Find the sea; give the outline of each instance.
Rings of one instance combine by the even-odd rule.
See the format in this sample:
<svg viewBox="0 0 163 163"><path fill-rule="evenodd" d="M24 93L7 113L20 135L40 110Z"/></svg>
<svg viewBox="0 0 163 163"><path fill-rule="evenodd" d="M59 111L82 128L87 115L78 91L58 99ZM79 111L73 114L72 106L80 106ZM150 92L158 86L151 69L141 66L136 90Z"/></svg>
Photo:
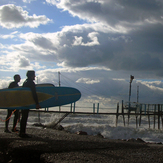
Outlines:
<svg viewBox="0 0 163 163"><path fill-rule="evenodd" d="M128 116L125 116L125 126L124 123L122 115L118 117L118 122L116 127L116 116L114 115L102 114L99 113L106 113L106 109L99 109L98 113L91 109L92 110L84 110L81 107L80 110L76 111L73 113L71 113L64 118L59 124L60 125L67 131L73 133L77 133L75 132L82 131L87 132L88 135L95 135L99 134L103 135L104 138L113 139L124 139L122 140L135 139L140 138L146 142L153 143L163 143L163 134L162 123L160 129L158 129L158 125L156 122L155 127L154 129L154 126L153 117L150 117L150 124L149 126L148 116L146 115L142 116L141 123L141 125L136 125L136 117L134 116L130 116L128 125ZM64 113L58 113L48 112L48 111L44 112L36 111L38 112L30 112L29 115L28 119L27 128L35 128L34 124L53 125L55 125L59 120L61 118L66 114ZM5 120L7 112L8 111L4 109L0 109L0 128L4 128L5 124L4 120ZM10 119L9 126L10 130L12 128L13 120L14 115L12 115ZM107 109L107 111L114 112L116 113L116 109ZM56 109L62 111L66 111L68 110L62 108L58 108ZM50 108L47 110L52 111L54 110ZM18 129L19 127L19 122L17 125ZM82 111L85 113L80 114ZM40 129L42 128L40 127L36 127ZM137 120L139 121L139 116ZM75 113L75 112L79 112L79 113ZM88 113L90 114L85 114ZM157 123L157 118L156 121Z"/></svg>

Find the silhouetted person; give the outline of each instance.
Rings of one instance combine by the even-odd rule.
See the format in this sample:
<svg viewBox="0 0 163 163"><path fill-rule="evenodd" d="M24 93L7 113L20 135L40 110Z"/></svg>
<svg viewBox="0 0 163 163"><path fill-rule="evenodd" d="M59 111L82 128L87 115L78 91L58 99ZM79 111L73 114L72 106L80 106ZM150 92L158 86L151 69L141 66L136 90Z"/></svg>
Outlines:
<svg viewBox="0 0 163 163"><path fill-rule="evenodd" d="M35 71L31 70L33 71L27 71L26 75L27 77L27 78L23 84L23 87L29 87L31 89L33 98L35 102L36 106L36 109L39 109L40 107L38 100L38 97L37 96L35 83L32 81L35 80ZM20 132L19 136L23 138L28 138L31 137L27 135L26 132L27 118L28 120L29 109L22 109L22 117L20 123Z"/></svg>
<svg viewBox="0 0 163 163"><path fill-rule="evenodd" d="M15 76L14 74L14 81L10 83L8 88L11 89L12 88L19 87L18 82L20 82L21 78L20 79L20 75L16 74ZM8 126L10 118L9 118L14 110L12 109L8 109L7 112L8 112L5 123L5 132L10 133L9 129L8 131ZM14 115L13 126L12 131L15 132L19 130L16 129L16 125L19 118L19 110L16 110L14 113L15 117Z"/></svg>

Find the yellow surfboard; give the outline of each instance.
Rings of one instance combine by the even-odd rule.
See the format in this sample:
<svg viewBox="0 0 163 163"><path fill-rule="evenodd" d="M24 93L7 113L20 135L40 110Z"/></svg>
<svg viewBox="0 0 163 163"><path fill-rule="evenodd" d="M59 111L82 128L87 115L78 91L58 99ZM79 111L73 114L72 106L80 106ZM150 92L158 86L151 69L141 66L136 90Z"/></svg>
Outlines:
<svg viewBox="0 0 163 163"><path fill-rule="evenodd" d="M5 91L0 93L0 106L5 108L10 107L18 107L31 105L35 103L34 98L33 100L32 92L28 90L19 90L21 91L15 90L11 91ZM53 95L45 93L39 92L37 92L38 99L39 103L53 97Z"/></svg>

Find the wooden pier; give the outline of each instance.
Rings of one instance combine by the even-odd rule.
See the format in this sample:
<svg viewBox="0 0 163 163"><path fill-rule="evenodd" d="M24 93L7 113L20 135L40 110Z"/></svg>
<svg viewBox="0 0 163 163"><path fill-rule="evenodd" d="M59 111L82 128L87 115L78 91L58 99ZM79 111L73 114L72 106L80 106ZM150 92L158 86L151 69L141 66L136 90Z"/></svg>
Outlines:
<svg viewBox="0 0 163 163"><path fill-rule="evenodd" d="M137 127L142 125L141 124L142 116L146 116L148 120L147 119L149 126L150 129L152 125L151 123L151 119L153 119L153 129L155 129L157 123L157 128L159 129L163 129L163 104L147 104L135 103L135 107L131 107L131 108L124 106L123 102L122 100L121 111L120 113L119 109L119 103L117 104L116 121L116 127L118 124L118 117L121 115L123 117L124 127L125 125L125 116L127 116L128 120L128 124L129 126L130 116L135 116L136 121L136 128L139 128ZM162 128L161 126L162 124Z"/></svg>
<svg viewBox="0 0 163 163"><path fill-rule="evenodd" d="M147 119L149 126L150 129L153 121L153 130L154 129L158 128L159 129L163 129L163 104L145 104L135 103L135 105L136 106L132 107L132 104L130 108L123 104L123 100L121 106L117 102L117 107L116 112L112 113L106 113L102 112L101 114L98 103L97 112L95 112L95 107L93 104L93 112L75 112L75 106L72 112L72 106L71 104L70 111L51 111L47 109L45 110L29 110L32 112L38 112L38 118L40 121L40 114L41 112L51 113L61 113L65 114L60 118L56 124L56 125L62 121L67 115L72 114L89 114L109 115L115 115L116 119L116 123L115 124L117 128L118 124L118 121L120 116L122 117L124 126L126 126L126 118L128 127L130 123L130 118L131 116L135 116L135 120L136 128L141 127L139 126L143 125L141 120L144 115ZM152 122L151 120L152 118L153 120Z"/></svg>

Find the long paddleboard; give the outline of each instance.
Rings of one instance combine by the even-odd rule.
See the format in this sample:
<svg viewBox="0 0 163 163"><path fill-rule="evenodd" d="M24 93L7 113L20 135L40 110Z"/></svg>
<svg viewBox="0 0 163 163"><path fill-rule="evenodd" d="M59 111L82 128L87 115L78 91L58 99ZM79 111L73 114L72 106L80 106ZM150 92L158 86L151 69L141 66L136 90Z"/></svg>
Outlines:
<svg viewBox="0 0 163 163"><path fill-rule="evenodd" d="M55 87L54 85L50 84L39 84L41 85L36 85L36 90L40 106L43 108L51 107L60 106L73 103L79 100L81 96L81 95L80 91L74 88L68 87ZM22 87L16 87L18 88L8 89L1 89L0 92L0 109L34 109L35 107L35 102L32 95L30 88Z"/></svg>

